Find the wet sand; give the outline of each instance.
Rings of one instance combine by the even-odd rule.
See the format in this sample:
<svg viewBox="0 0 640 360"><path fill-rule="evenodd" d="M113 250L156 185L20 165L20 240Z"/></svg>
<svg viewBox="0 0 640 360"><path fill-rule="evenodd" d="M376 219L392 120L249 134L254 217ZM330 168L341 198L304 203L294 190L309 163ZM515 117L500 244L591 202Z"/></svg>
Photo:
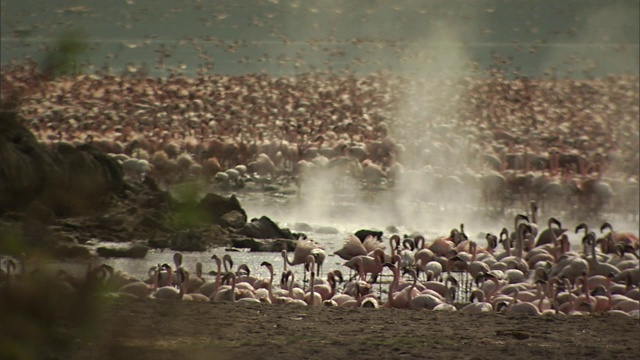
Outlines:
<svg viewBox="0 0 640 360"><path fill-rule="evenodd" d="M51 332L31 339L17 339L26 353L43 351L44 358L85 359L306 359L321 357L329 359L395 359L400 358L477 359L636 359L640 354L640 320L616 316L550 316L538 317L499 315L474 315L414 310L310 307L256 304L133 301L119 299L106 301L88 317L79 317L70 312L59 317L51 326ZM41 342L42 346L30 347Z"/></svg>

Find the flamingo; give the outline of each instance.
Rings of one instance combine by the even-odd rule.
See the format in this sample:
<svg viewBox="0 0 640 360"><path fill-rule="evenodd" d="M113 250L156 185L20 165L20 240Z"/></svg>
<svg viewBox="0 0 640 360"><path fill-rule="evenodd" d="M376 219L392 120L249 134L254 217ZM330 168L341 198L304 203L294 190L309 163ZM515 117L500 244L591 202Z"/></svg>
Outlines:
<svg viewBox="0 0 640 360"><path fill-rule="evenodd" d="M539 309L533 304L529 302L518 302L517 297L518 299L518 294L519 290L516 289L511 301L504 311L507 314L517 314L536 315L540 315L541 313Z"/></svg>
<svg viewBox="0 0 640 360"><path fill-rule="evenodd" d="M491 303L485 301L485 293L480 289L475 289L472 293L470 301L472 302L464 306L460 311L462 313L469 314L473 314L488 313L493 312L493 307ZM472 301L476 298L478 302ZM496 286L493 291L497 290Z"/></svg>
<svg viewBox="0 0 640 360"><path fill-rule="evenodd" d="M203 269L202 271L203 266L201 262L197 262L196 264L196 268L195 275L190 277L188 283L188 293L192 293L197 292L198 288L199 290L205 282L203 278L202 277Z"/></svg>
<svg viewBox="0 0 640 360"><path fill-rule="evenodd" d="M614 231L612 225L606 222L601 225L600 229L601 233L604 233L605 229L609 229L609 231L603 238L602 244L604 253L611 252L617 243L624 243L631 246L636 249L640 248L640 241L637 235L627 232L620 232Z"/></svg>
<svg viewBox="0 0 640 360"><path fill-rule="evenodd" d="M237 299L238 294L236 286L236 274L232 272L227 272L223 278L223 282L228 280L232 285L221 286L218 290L214 295L213 302L261 302L254 297L245 297Z"/></svg>
<svg viewBox="0 0 640 360"><path fill-rule="evenodd" d="M401 290L394 293L390 292L389 295L392 299L392 306L395 308L405 308L409 307L412 302L412 299L420 294L418 290L416 289L417 277L415 270L409 268L408 272L412 277L413 281L411 285ZM399 269L394 266L395 270L394 279L396 289L398 285L399 274Z"/></svg>
<svg viewBox="0 0 640 360"><path fill-rule="evenodd" d="M354 235L350 234L346 238L342 248L333 253L346 261L351 260L353 257L366 255L379 248L384 250L384 244L379 241L374 237L370 235L368 236L362 241Z"/></svg>
<svg viewBox="0 0 640 360"><path fill-rule="evenodd" d="M413 252L415 249L415 245L413 239L405 238L402 243L404 248L400 251L401 261L401 266L403 270L415 267L415 257Z"/></svg>
<svg viewBox="0 0 640 360"><path fill-rule="evenodd" d="M471 240L470 245L472 256L471 261L465 266L471 277L475 279L480 273L485 273L490 271L489 265L484 262L476 260L477 258L477 243Z"/></svg>
<svg viewBox="0 0 640 360"><path fill-rule="evenodd" d="M157 289L158 283L158 271L156 267L151 267L148 274L152 280L152 284L148 284L142 281L137 281L129 283L123 286L116 291L119 295L135 297L136 298L146 298L150 296Z"/></svg>
<svg viewBox="0 0 640 360"><path fill-rule="evenodd" d="M446 311L450 312L457 311L457 308L452 304L453 300L455 297L456 290L455 286L450 286L452 287L449 287L447 293L446 291L445 303L441 304L438 305L433 308L433 311Z"/></svg>
<svg viewBox="0 0 640 360"><path fill-rule="evenodd" d="M288 271L287 265L294 266L304 264L307 262L307 257L312 254L313 251L319 247L311 240L307 240L299 238L296 243L296 247L294 251L293 259L289 260L287 250L282 250L281 254L283 258L284 262L284 272ZM306 271L305 276L302 282L306 282ZM318 255L318 252L314 253Z"/></svg>
<svg viewBox="0 0 640 360"><path fill-rule="evenodd" d="M501 252L494 255L497 261L498 260L499 261L506 257L511 256L511 238L510 238L508 229L506 227L501 230L501 231L499 235L499 239L498 242L502 244L505 250Z"/></svg>
<svg viewBox="0 0 640 360"><path fill-rule="evenodd" d="M229 254L225 254L222 259L222 266L223 264L225 274L231 271L232 271L233 265L233 261L230 255Z"/></svg>
<svg viewBox="0 0 640 360"><path fill-rule="evenodd" d="M211 258L216 262L217 269L216 272L216 276L214 281L207 281L201 285L196 292L197 292L209 297L220 287L221 281L222 263L218 256L214 254Z"/></svg>
<svg viewBox="0 0 640 360"><path fill-rule="evenodd" d="M178 276L176 278L179 284L177 288L170 286L164 286L159 288L154 292L152 296L157 299L166 300L181 300L185 293L185 285L187 280L184 278L188 276L183 268L179 267L177 271ZM172 272L171 267L167 267L167 271Z"/></svg>
<svg viewBox="0 0 640 360"><path fill-rule="evenodd" d="M427 248L432 251L436 255L445 257L449 255L454 248L454 242L451 241L450 238L445 237L441 237L434 240L431 245Z"/></svg>
<svg viewBox="0 0 640 360"><path fill-rule="evenodd" d="M320 294L315 292L315 287L313 285L315 278L315 273L314 269L315 263L315 258L312 254L307 257L307 264L309 264L310 272L310 288L308 293L304 297L304 301L310 306L318 306L322 305L323 300Z"/></svg>
<svg viewBox="0 0 640 360"><path fill-rule="evenodd" d="M516 252L515 256L504 257L501 261L508 264L513 264L514 268L520 270L526 277L529 272L529 267L526 261L523 260L524 240L524 232L529 230L529 225L525 223L519 223L517 228L516 235ZM517 217L515 222L518 222Z"/></svg>
<svg viewBox="0 0 640 360"><path fill-rule="evenodd" d="M613 273L615 275L619 274L620 270L615 266L608 263L600 263L596 254L596 236L594 232L588 232L583 240L586 244L591 246L591 252L592 256L589 260L589 275L601 275L606 276Z"/></svg>
<svg viewBox="0 0 640 360"><path fill-rule="evenodd" d="M209 297L199 293L187 293L190 286L191 277L188 271L180 267L177 272L178 272L178 277L180 284L180 291L178 297L179 300L206 302L210 301Z"/></svg>
<svg viewBox="0 0 640 360"><path fill-rule="evenodd" d="M314 291L320 295L323 301L331 298L335 295L335 291L336 283L335 276L333 272L329 272L327 275L327 279L326 283L318 284L313 284Z"/></svg>
<svg viewBox="0 0 640 360"><path fill-rule="evenodd" d="M362 263L362 270L365 274L370 273L372 277L372 282L376 281L378 276L382 270L382 266L384 259L384 251L381 249L375 249L371 257L370 255L363 256L359 256L351 259L343 264L345 266L353 270L358 270L355 264L361 261Z"/></svg>
<svg viewBox="0 0 640 360"><path fill-rule="evenodd" d="M422 235L419 235L414 238L414 242L416 246L417 251L414 256L417 265L419 260L422 265L425 265L435 259L435 255L433 251L429 249L424 247L425 240ZM420 269L418 270L425 271L424 269Z"/></svg>
<svg viewBox="0 0 640 360"><path fill-rule="evenodd" d="M535 243L535 247L538 247L542 245L552 243L554 237L560 236L564 232L568 230L563 228L562 229L562 224L557 219L553 218L552 223L558 226L556 227L558 228L550 226L539 234L537 239Z"/></svg>
<svg viewBox="0 0 640 360"><path fill-rule="evenodd" d="M344 287L343 293L352 297L353 298L357 297L358 291L358 287L362 288L366 288L368 284L366 281L366 275L364 271L363 261L361 257L357 257L352 260L355 260L355 265L354 263L356 274L359 276L359 280L353 279L347 283Z"/></svg>
<svg viewBox="0 0 640 360"><path fill-rule="evenodd" d="M304 300L305 293L304 292L301 288L294 286L295 281L295 277L294 273L290 270L288 270L287 273L286 278L290 280L287 285L288 295L291 299L298 300Z"/></svg>

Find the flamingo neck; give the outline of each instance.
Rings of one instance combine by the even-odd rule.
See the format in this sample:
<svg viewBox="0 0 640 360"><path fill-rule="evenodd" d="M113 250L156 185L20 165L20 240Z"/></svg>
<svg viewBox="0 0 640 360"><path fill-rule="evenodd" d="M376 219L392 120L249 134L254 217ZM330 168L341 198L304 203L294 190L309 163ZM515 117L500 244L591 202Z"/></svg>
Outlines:
<svg viewBox="0 0 640 360"><path fill-rule="evenodd" d="M387 307L392 307L393 293L394 295L395 290L395 286L397 278L396 272L394 268L393 273L394 279L390 282L389 287L387 300L384 306Z"/></svg>
<svg viewBox="0 0 640 360"><path fill-rule="evenodd" d="M293 299L294 298L293 291L294 285L294 281L295 281L293 273L290 273L290 277L291 279L289 282L288 288L289 292L289 297Z"/></svg>
<svg viewBox="0 0 640 360"><path fill-rule="evenodd" d="M315 271L311 270L310 273L310 304L311 306L315 306L315 291L313 283L314 283L315 277Z"/></svg>
<svg viewBox="0 0 640 360"><path fill-rule="evenodd" d="M168 279L168 286L173 286L173 271L171 267L167 267Z"/></svg>
<svg viewBox="0 0 640 360"><path fill-rule="evenodd" d="M217 262L216 260L217 266L217 272L215 280L214 286L216 289L220 287L221 279L221 264L219 260Z"/></svg>
<svg viewBox="0 0 640 360"><path fill-rule="evenodd" d="M231 278L229 279L232 281L231 290L231 300L232 302L236 302L235 292L236 288L236 279L235 274L232 274Z"/></svg>
<svg viewBox="0 0 640 360"><path fill-rule="evenodd" d="M552 252L552 256L554 257L554 261L558 262L557 261L560 255L558 249L558 240L552 228L550 226L549 228L550 234L553 247Z"/></svg>
<svg viewBox="0 0 640 360"><path fill-rule="evenodd" d="M155 291L158 287L159 275L159 271L155 270L154 269L151 275L152 275L152 288L151 286L152 291Z"/></svg>
<svg viewBox="0 0 640 360"><path fill-rule="evenodd" d="M178 299L182 300L184 296L187 291L189 284L189 279L187 275L180 285Z"/></svg>
<svg viewBox="0 0 640 360"><path fill-rule="evenodd" d="M395 237L392 236L389 240L391 256L392 260L394 256L395 255L395 251L394 242Z"/></svg>
<svg viewBox="0 0 640 360"><path fill-rule="evenodd" d="M594 262L594 264L598 265L598 259L596 255L596 240L592 241L592 258Z"/></svg>
<svg viewBox="0 0 640 360"><path fill-rule="evenodd" d="M330 273L330 276L328 276L328 280L330 285L330 294L329 298L331 298L335 295L336 283L334 276Z"/></svg>
<svg viewBox="0 0 640 360"><path fill-rule="evenodd" d="M589 291L590 291L588 283L588 279L586 275L582 278L583 284L583 291L585 295L587 302L590 302L590 295Z"/></svg>
<svg viewBox="0 0 640 360"><path fill-rule="evenodd" d="M473 242L471 243L470 244L470 249L472 252L472 257L471 262L475 262L477 257L477 244Z"/></svg>
<svg viewBox="0 0 640 360"><path fill-rule="evenodd" d="M500 284L497 278L492 278L491 280L493 281L495 285L493 289L486 295L487 301L490 301L493 297L498 291L500 287Z"/></svg>

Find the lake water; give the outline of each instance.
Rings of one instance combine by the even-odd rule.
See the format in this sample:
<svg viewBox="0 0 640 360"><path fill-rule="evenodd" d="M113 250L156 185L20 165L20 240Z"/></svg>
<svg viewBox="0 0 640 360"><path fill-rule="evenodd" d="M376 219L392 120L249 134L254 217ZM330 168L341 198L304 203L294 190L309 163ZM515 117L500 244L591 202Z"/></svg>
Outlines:
<svg viewBox="0 0 640 360"><path fill-rule="evenodd" d="M343 0L307 1L264 0L260 1L135 0L100 2L57 0L10 0L1 2L1 64L29 56L39 62L64 32L76 31L90 48L78 58L87 73L103 68L115 73L144 67L149 75L162 76L177 72L192 76L200 68L211 74L239 74L263 72L273 75L289 75L305 71L349 71L366 74L376 71L389 71L396 74L434 76L478 74L490 66L497 66L529 76L551 76L584 77L623 73L638 74L639 60L640 4L633 0L611 1L588 0L420 1Z"/></svg>

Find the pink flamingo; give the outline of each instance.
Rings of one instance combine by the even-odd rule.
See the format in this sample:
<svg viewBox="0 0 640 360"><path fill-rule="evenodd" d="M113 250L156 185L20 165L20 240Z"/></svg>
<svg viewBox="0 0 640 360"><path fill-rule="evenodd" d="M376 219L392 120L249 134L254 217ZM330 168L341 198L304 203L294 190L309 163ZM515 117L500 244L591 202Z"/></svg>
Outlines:
<svg viewBox="0 0 640 360"><path fill-rule="evenodd" d="M315 286L311 285L309 291L304 298L305 302L310 306L318 306L322 305L323 298L319 294L315 292ZM315 258L312 254L307 257L307 263L310 269L310 284L313 284L315 277L315 273L314 269L315 265Z"/></svg>
<svg viewBox="0 0 640 360"><path fill-rule="evenodd" d="M365 274L370 273L374 283L382 270L382 265L384 261L384 251L381 249L375 249L371 257L368 255L355 257L348 261L343 264L345 266L353 270L357 270L355 264L361 261L362 263L362 270Z"/></svg>
<svg viewBox="0 0 640 360"><path fill-rule="evenodd" d="M214 281L207 281L201 285L197 292L209 297L220 287L221 281L221 271L222 266L221 261L215 253L211 258L216 262L217 269L216 272L216 276Z"/></svg>
<svg viewBox="0 0 640 360"><path fill-rule="evenodd" d="M157 284L158 276L156 267L152 267L149 271L150 278L152 279L152 284L148 284L142 281L137 281L129 283L123 286L117 290L117 294L124 296L128 296L141 299L144 298L148 298L157 289L158 283Z"/></svg>
<svg viewBox="0 0 640 360"><path fill-rule="evenodd" d="M335 255L337 255L344 260L347 261L357 256L362 256L367 255L375 250L379 248L384 250L384 244L379 241L374 237L370 235L366 237L364 241L362 241L354 235L350 234L346 238L342 248L334 252Z"/></svg>

